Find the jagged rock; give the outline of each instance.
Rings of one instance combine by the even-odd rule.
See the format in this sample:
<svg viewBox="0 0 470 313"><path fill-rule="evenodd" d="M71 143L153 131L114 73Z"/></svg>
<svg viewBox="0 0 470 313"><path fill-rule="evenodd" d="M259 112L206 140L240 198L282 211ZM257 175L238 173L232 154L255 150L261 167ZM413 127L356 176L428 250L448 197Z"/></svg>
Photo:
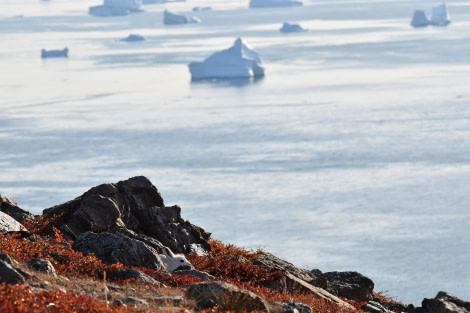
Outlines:
<svg viewBox="0 0 470 313"><path fill-rule="evenodd" d="M378 313L391 313L393 312L389 310L383 306L378 302L374 301L370 301L361 309L365 312Z"/></svg>
<svg viewBox="0 0 470 313"><path fill-rule="evenodd" d="M351 300L358 301L368 301L373 299L373 292L374 284L372 280L366 277L359 273L355 272L335 272L322 273L322 277L326 278L337 292L337 295Z"/></svg>
<svg viewBox="0 0 470 313"><path fill-rule="evenodd" d="M130 305L134 307L142 307L142 306L146 307L149 305L148 302L142 299L131 296L126 296L126 299L125 297L124 302L128 305Z"/></svg>
<svg viewBox="0 0 470 313"><path fill-rule="evenodd" d="M13 260L12 259L9 255L4 253L0 252L0 261L2 261L8 264L12 265Z"/></svg>
<svg viewBox="0 0 470 313"><path fill-rule="evenodd" d="M8 284L21 284L25 282L25 278L14 268L9 264L3 261L0 261L0 283L4 282Z"/></svg>
<svg viewBox="0 0 470 313"><path fill-rule="evenodd" d="M22 209L18 206L16 201L14 199L4 196L3 197L0 193L0 211L9 215L14 218L17 222L21 223L26 219L33 219L34 215L27 211Z"/></svg>
<svg viewBox="0 0 470 313"><path fill-rule="evenodd" d="M296 302L285 302L281 303L277 302L272 304L279 309L275 311L278 311L284 313L312 313L312 308L304 304Z"/></svg>
<svg viewBox="0 0 470 313"><path fill-rule="evenodd" d="M286 261L277 257L269 252L263 251L259 251L256 259L252 263L256 265L262 266L267 268L281 271L289 273L294 276L312 285L323 289L327 291L332 294L336 293L331 287L327 279L321 277L322 273L320 270L307 270L301 269ZM276 289L285 289L285 282L278 281L273 283L269 287Z"/></svg>
<svg viewBox="0 0 470 313"><path fill-rule="evenodd" d="M425 298L422 302L422 312L425 313L470 313L470 302L468 302L442 291L440 291L434 299L427 299Z"/></svg>
<svg viewBox="0 0 470 313"><path fill-rule="evenodd" d="M198 309L207 309L216 306L222 311L262 311L269 312L268 305L262 298L251 292L240 289L234 285L225 282L217 281L205 282L190 285L186 292L186 298L195 300Z"/></svg>
<svg viewBox="0 0 470 313"><path fill-rule="evenodd" d="M0 212L0 232L18 232L26 229L24 227L17 221L12 217L6 213Z"/></svg>
<svg viewBox="0 0 470 313"><path fill-rule="evenodd" d="M56 272L54 267L50 261L48 260L41 259L37 258L33 258L28 262L26 264L27 267L33 269L33 270L49 274L56 276Z"/></svg>
<svg viewBox="0 0 470 313"><path fill-rule="evenodd" d="M155 269L163 269L164 266L156 250L141 241L119 234L86 232L79 236L72 246L74 250L81 252L86 255L92 253L106 264L111 264L119 262L125 265L132 266L145 267Z"/></svg>
<svg viewBox="0 0 470 313"><path fill-rule="evenodd" d="M81 234L88 231L118 233L143 241L155 248L165 246L169 247L174 253L187 253L192 252L199 255L207 255L210 250L208 240L211 234L181 218L181 208L177 206L166 207L162 198L156 187L145 177L139 176L117 183L100 185L92 188L76 199L44 210L42 214L47 217L60 214L61 216L56 225L64 234L75 240Z"/></svg>
<svg viewBox="0 0 470 313"><path fill-rule="evenodd" d="M197 278L203 281L214 281L216 278L212 275L208 274L208 273L192 269L190 270L177 270L172 272L173 274L180 275L186 275Z"/></svg>
<svg viewBox="0 0 470 313"><path fill-rule="evenodd" d="M152 302L156 303L161 306L172 306L172 307L176 306L180 306L182 305L184 301L183 297L179 296L154 296L149 298Z"/></svg>
<svg viewBox="0 0 470 313"><path fill-rule="evenodd" d="M111 272L108 277L112 280L116 279L119 280L123 281L124 280L133 279L141 283L152 284L152 285L164 287L164 284L161 283L157 281L148 275L138 270L126 268L125 269L121 269Z"/></svg>

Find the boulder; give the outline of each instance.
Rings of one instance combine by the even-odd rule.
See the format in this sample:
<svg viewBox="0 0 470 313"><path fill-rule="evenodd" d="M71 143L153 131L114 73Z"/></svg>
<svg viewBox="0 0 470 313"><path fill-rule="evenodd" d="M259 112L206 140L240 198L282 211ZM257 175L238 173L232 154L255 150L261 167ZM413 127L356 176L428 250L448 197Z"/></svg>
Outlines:
<svg viewBox="0 0 470 313"><path fill-rule="evenodd" d="M0 261L0 283L4 282L8 284L21 284L25 282L25 278L14 268L9 264L3 261Z"/></svg>
<svg viewBox="0 0 470 313"><path fill-rule="evenodd" d="M230 311L245 312L258 311L269 312L267 303L261 298L252 292L240 289L234 285L225 282L217 281L205 282L190 285L186 292L186 297L195 301L198 309L203 310L217 306L220 311Z"/></svg>
<svg viewBox="0 0 470 313"><path fill-rule="evenodd" d="M14 199L4 196L0 195L0 211L9 215L14 218L17 222L21 223L26 219L33 219L34 215L27 211L22 209L18 206L16 201Z"/></svg>
<svg viewBox="0 0 470 313"><path fill-rule="evenodd" d="M470 313L470 302L460 299L445 292L439 291L435 298L431 299L424 299L422 302L422 312L425 313Z"/></svg>
<svg viewBox="0 0 470 313"><path fill-rule="evenodd" d="M42 215L49 217L56 215L61 216L55 223L65 236L73 240L77 239L80 234L91 231L97 232L119 233L143 242L158 250L164 246L169 247L174 253L187 253L192 252L198 255L207 255L210 250L208 240L211 235L201 228L186 221L181 217L181 208L177 206L166 207L162 198L156 187L145 177L140 176L116 183L100 185L92 188L76 199L44 210Z"/></svg>
<svg viewBox="0 0 470 313"><path fill-rule="evenodd" d="M28 262L26 264L27 267L36 271L37 271L49 274L56 276L56 272L54 267L50 261L48 260L41 259L37 258L33 258Z"/></svg>
<svg viewBox="0 0 470 313"><path fill-rule="evenodd" d="M81 234L73 244L72 248L77 251L81 252L86 255L93 253L96 257L100 259L106 264L113 264L118 262L128 266L145 267L153 269L163 269L164 266L157 252L153 248L138 240L130 238L126 236L118 234L113 234L105 232L101 233L86 232L86 233Z"/></svg>
<svg viewBox="0 0 470 313"><path fill-rule="evenodd" d="M274 305L273 306L279 309L275 311L278 311L284 313L312 313L312 308L304 304L297 302L285 302L279 303L281 302L276 302L272 304Z"/></svg>
<svg viewBox="0 0 470 313"><path fill-rule="evenodd" d="M138 282L162 287L165 286L161 283L157 281L148 275L138 270L127 268L123 269L120 269L109 273L108 278L112 280L117 280L124 281L129 279L133 279Z"/></svg>
<svg viewBox="0 0 470 313"><path fill-rule="evenodd" d="M26 229L19 222L9 215L5 213L1 212L0 213L0 232L19 232Z"/></svg>
<svg viewBox="0 0 470 313"><path fill-rule="evenodd" d="M323 273L322 276L328 280L333 288L337 291L337 295L348 299L360 302L361 301L369 301L373 299L373 292L374 284L372 280L366 277L359 273L355 272L338 272L333 272Z"/></svg>

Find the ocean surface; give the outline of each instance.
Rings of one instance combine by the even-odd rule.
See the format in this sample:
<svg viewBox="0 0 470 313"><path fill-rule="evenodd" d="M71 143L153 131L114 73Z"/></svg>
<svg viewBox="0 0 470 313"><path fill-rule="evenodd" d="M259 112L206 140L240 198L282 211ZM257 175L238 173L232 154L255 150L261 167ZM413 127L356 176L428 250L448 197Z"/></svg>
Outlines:
<svg viewBox="0 0 470 313"><path fill-rule="evenodd" d="M261 9L248 9L248 1L200 0L143 6L145 12L122 17L100 18L87 15L88 7L101 4L102 0L0 0L0 194L14 198L20 207L40 215L43 209L73 199L97 184L117 182L140 174L148 177L161 193L167 205L181 205L183 218L206 229L217 239L251 249L263 248L301 267L329 271L355 270L373 279L376 288L405 303L421 304L421 299L434 297L440 289L470 301L470 1L447 1L452 23L446 27L413 28L409 26L414 10L425 10L429 16L437 1L307 0L302 7ZM239 36L262 56L267 76L259 80L192 82L187 65L231 46ZM163 26L163 13L165 9L201 18L200 24ZM40 49L61 49L66 46L70 50L68 59L40 59ZM287 34L278 32L283 22L298 23L310 32ZM134 43L119 41L131 34L141 34L147 40ZM191 12L194 6L212 6L211 11Z"/></svg>

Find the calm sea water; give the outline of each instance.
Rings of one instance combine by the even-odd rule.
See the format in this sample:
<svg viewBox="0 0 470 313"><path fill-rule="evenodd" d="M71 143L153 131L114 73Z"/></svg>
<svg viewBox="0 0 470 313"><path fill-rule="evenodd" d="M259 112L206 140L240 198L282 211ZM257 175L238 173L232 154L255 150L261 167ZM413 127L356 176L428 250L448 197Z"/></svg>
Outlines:
<svg viewBox="0 0 470 313"><path fill-rule="evenodd" d="M469 301L470 289L470 210L470 88L470 5L464 1L447 1L453 22L447 27L410 28L409 23L414 10L423 9L429 14L434 3L427 1L305 1L305 6L297 8L250 10L245 2L225 0L215 1L192 1L144 6L146 12L125 17L101 18L87 16L87 8L102 1L53 0L46 2L31 0L2 0L0 14L0 194L15 198L21 207L38 214L45 208L73 199L95 185L123 180L136 175L146 175L160 191L167 205L180 204L183 217L213 233L214 238L249 248L263 248L303 268L359 271L375 281L376 287L403 302L418 305L442 289ZM266 78L256 81L191 82L187 64L229 47L240 36L262 56L267 70ZM201 18L202 24L163 26L161 13L165 8ZM40 49L60 49L66 46L70 49L69 59L40 59ZM284 21L298 23L311 31L298 34L283 34L278 31ZM133 32L145 36L146 42L128 43L119 41ZM212 10L192 13L192 7L210 5Z"/></svg>

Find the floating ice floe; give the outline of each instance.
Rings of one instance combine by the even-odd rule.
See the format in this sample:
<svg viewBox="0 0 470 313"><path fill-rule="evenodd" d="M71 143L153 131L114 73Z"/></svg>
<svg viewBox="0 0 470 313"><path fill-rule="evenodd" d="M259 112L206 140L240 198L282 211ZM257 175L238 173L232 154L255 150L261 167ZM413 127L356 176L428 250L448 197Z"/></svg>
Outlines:
<svg viewBox="0 0 470 313"><path fill-rule="evenodd" d="M196 6L198 7L195 7L191 10L194 11L208 11L212 10L212 7L208 6L206 7L202 7Z"/></svg>
<svg viewBox="0 0 470 313"><path fill-rule="evenodd" d="M300 25L296 24L291 24L285 21L280 29L280 32L286 33L293 32L303 32L308 31L308 30L301 27Z"/></svg>
<svg viewBox="0 0 470 313"><path fill-rule="evenodd" d="M89 8L89 14L91 15L103 17L115 16L119 16L126 15L137 12L142 12L141 8L142 0L104 0L103 5L94 6Z"/></svg>
<svg viewBox="0 0 470 313"><path fill-rule="evenodd" d="M64 57L68 57L68 54L69 50L66 46L64 49L60 50L50 50L42 49L41 52L41 58L45 58Z"/></svg>
<svg viewBox="0 0 470 313"><path fill-rule="evenodd" d="M265 69L258 54L253 50L239 37L231 48L217 52L210 56L202 62L192 62L188 65L193 80L213 78L239 78L262 77L265 75Z"/></svg>
<svg viewBox="0 0 470 313"><path fill-rule="evenodd" d="M272 7L277 7L296 6L301 6L304 4L300 1L292 0L250 0L249 7L251 8Z"/></svg>
<svg viewBox="0 0 470 313"><path fill-rule="evenodd" d="M163 19L164 24L169 25L181 24L190 23L198 23L202 22L198 18L194 17L188 17L184 15L172 12L166 10L162 13L164 13L164 21Z"/></svg>
<svg viewBox="0 0 470 313"><path fill-rule="evenodd" d="M136 34L131 34L127 37L120 40L122 41L131 42L144 41L145 39L142 35Z"/></svg>
<svg viewBox="0 0 470 313"><path fill-rule="evenodd" d="M414 27L425 27L429 25L440 26L446 26L451 22L446 3L432 8L432 15L430 20L427 16L424 10L417 10L414 12L412 20L410 24Z"/></svg>

